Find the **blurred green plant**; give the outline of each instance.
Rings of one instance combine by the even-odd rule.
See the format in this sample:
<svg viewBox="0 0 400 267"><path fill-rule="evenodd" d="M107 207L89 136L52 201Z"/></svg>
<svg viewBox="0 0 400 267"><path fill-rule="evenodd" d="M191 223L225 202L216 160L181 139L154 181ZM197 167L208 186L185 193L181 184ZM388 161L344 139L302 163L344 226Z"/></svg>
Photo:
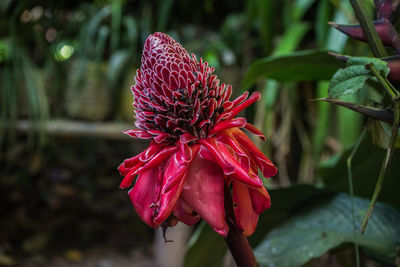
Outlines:
<svg viewBox="0 0 400 267"><path fill-rule="evenodd" d="M359 266L361 257L365 254L379 262L393 264L399 256L398 246L400 233L397 224L400 206L396 190L399 186L397 165L388 169L389 161L398 162L398 154L393 152L397 142L399 113L397 88L390 81L397 77L396 57L390 60L367 57L372 54L385 55L378 42L370 51L366 46L352 40L327 25L330 19L342 24L359 19L365 32L373 25L367 16L373 16L374 6L370 1L364 4L359 1L285 1L281 4L267 4L248 0L249 25L254 26L260 46L256 51L264 57L251 62L242 80L242 90L255 86L263 89L263 98L255 112L256 125L267 132L267 139L272 140L267 149L273 150L279 171L279 181L270 181L269 186L302 182L315 183L321 188L348 193L321 198L308 197L310 205L303 206L293 194L284 199L271 190L272 207L268 221L260 223L252 244L259 244L261 236L266 239L256 248L257 257L261 266L300 266L325 253L335 254L334 248L342 248L349 243L355 244L355 254L350 260L353 265ZM192 239L188 249L187 260L195 258L196 266L218 266L222 264L225 252L212 237L207 227L199 227ZM274 205L280 206L280 201L299 204L296 208L275 214ZM218 260L208 262L204 255L211 253L206 245L211 242L217 244L215 249ZM346 66L339 62L345 58L336 54L328 55L325 51L342 52L359 55L359 57L345 57ZM320 101L315 106L306 101L314 98L338 105L334 107ZM377 215L371 214L370 229L365 227L375 204ZM371 43L376 39L377 33L365 33ZM381 186L384 193L380 199L387 204L376 202ZM314 30L315 39L303 39ZM367 200L358 197L370 198L371 191L375 192L369 205ZM387 149L385 153L382 149L372 146L372 142ZM310 28L310 18L315 20L315 28ZM291 188L283 188L281 192L283 196ZM360 232L360 224L366 232L363 236ZM308 103L308 114L302 108ZM314 50L298 50L315 46ZM269 216L267 211L259 220ZM381 182L386 175L386 184ZM377 7L381 1L375 1ZM364 254L359 253L360 246Z"/></svg>

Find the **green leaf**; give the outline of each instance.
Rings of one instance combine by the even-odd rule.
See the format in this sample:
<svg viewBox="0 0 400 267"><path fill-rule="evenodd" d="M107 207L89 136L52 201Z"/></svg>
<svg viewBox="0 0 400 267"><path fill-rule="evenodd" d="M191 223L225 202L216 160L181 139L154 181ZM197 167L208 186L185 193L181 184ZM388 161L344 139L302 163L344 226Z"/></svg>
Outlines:
<svg viewBox="0 0 400 267"><path fill-rule="evenodd" d="M362 57L350 57L347 62L347 67L343 69L339 69L332 78L328 90L330 97L337 98L343 95L351 94L355 94L360 91L363 87L368 78L374 77L366 66L368 64L374 64L378 71L383 72L386 77L390 70L387 66L387 63L381 60L376 58Z"/></svg>
<svg viewBox="0 0 400 267"><path fill-rule="evenodd" d="M218 234L208 225L203 221L198 227L192 236L189 242L186 254L185 253L184 267L201 267L205 266L210 267L218 267L222 266L223 258L227 250L227 246L223 238Z"/></svg>
<svg viewBox="0 0 400 267"><path fill-rule="evenodd" d="M389 148L391 138L392 130L391 125L382 122L371 120L370 120L368 124L368 127L371 133L373 143L378 146L385 149ZM396 147L400 147L400 138L397 138L394 145ZM400 128L398 131L398 135L400 135Z"/></svg>
<svg viewBox="0 0 400 267"><path fill-rule="evenodd" d="M253 62L247 70L243 79L242 87L244 91L261 78L269 78L281 81L302 81L327 80L331 78L338 68L343 67L343 62L327 54L327 51L315 50L308 50L304 51L295 52L289 55L272 56L259 59Z"/></svg>
<svg viewBox="0 0 400 267"><path fill-rule="evenodd" d="M359 223L368 206L368 200L356 197L354 199L354 208L356 212L356 225L352 213L352 199L346 194L341 193L332 198L322 198L317 201L313 201L294 214L291 218L270 232L263 241L254 251L260 266L299 266L309 261L342 244L357 241L360 246L375 257L385 262L394 264L394 259L400 255L396 248L400 243L400 213L388 205L377 202L374 213L370 220L369 225L364 235L360 234L358 228Z"/></svg>
<svg viewBox="0 0 400 267"><path fill-rule="evenodd" d="M273 53L275 55L282 55L287 54L295 50L298 46L300 42L310 28L310 24L302 22L300 22L290 26L285 32L281 39L279 43L276 47Z"/></svg>

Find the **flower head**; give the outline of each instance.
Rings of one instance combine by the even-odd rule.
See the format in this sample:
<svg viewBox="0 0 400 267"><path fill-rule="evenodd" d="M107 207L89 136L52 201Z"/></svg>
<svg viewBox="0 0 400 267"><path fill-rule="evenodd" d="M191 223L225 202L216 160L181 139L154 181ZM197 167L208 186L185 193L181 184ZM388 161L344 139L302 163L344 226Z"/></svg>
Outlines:
<svg viewBox="0 0 400 267"><path fill-rule="evenodd" d="M231 85L222 84L213 73L214 69L201 59L198 61L194 55L190 56L184 48L167 34L157 32L148 37L143 48L142 64L135 77L135 84L132 88L134 96L134 104L137 129L126 131L132 137L152 140L149 147L137 156L127 159L120 165L119 170L124 177L120 188L129 188L137 175L137 180L129 195L136 211L143 221L155 229L170 218L169 222L178 220L188 225L196 224L201 217L219 234L226 236L229 230L225 220L224 197L224 185L232 186L232 195L236 220L239 227L248 235L252 234L256 227L259 214L270 207L270 197L257 174L259 168L266 178L274 176L278 170L271 162L240 129L243 128L266 140L260 131L241 117L235 118L238 113L260 98L258 91L249 96L247 91L233 101L229 101L232 91Z"/></svg>

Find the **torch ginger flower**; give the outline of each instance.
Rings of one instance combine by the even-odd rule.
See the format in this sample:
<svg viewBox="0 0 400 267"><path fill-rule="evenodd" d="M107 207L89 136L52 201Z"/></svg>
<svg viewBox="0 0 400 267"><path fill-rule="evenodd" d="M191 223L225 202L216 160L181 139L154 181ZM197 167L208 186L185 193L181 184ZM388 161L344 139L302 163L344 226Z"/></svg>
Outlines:
<svg viewBox="0 0 400 267"><path fill-rule="evenodd" d="M127 131L126 134L138 138L151 140L149 147L137 156L125 160L118 168L123 178L120 188L129 188L137 175L137 181L129 193L130 198L137 213L146 224L154 228L166 223L171 226L178 221L191 225L197 223L201 217L219 234L226 236L229 230L225 217L224 200L224 184L232 187L232 197L236 222L245 235L251 235L255 230L259 215L270 206L270 197L261 180L257 175L259 168L266 178L274 176L278 170L271 162L239 128L243 128L265 140L264 135L254 126L248 123L245 118L235 116L251 104L260 99L260 93L256 92L249 97L249 93L245 92L233 101L229 101L232 91L231 85L220 84L216 76L211 74L215 70L200 58L199 62L194 55L190 56L182 46L166 34L157 32L149 36L144 44L142 64L135 77L135 85L131 88L134 96L134 104L137 129Z"/></svg>

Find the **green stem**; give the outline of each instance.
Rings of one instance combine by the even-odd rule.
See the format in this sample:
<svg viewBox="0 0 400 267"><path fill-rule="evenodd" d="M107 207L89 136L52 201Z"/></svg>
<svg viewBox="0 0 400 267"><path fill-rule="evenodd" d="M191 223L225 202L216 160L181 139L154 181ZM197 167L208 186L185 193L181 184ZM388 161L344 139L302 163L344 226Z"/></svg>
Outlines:
<svg viewBox="0 0 400 267"><path fill-rule="evenodd" d="M359 22L362 29L372 51L375 57L382 57L386 56L386 50L385 50L382 42L377 33L372 20L368 17L368 13L365 7L362 2L363 1L357 0L349 0L354 10L356 17Z"/></svg>
<svg viewBox="0 0 400 267"><path fill-rule="evenodd" d="M380 74L373 64L369 64L369 69L374 75L390 96L394 104L394 120L392 126L391 140L381 167L377 183L366 214L363 220L361 227L361 233L364 233L370 217L374 208L376 202L379 196L382 186L383 180L386 174L390 164L394 149L398 133L398 129L400 124L400 104L399 93L393 86L385 77Z"/></svg>
<svg viewBox="0 0 400 267"><path fill-rule="evenodd" d="M350 155L347 159L348 183L349 181L349 190L351 198L351 206L353 222L354 231L353 232L355 244L356 260L356 266L358 267L360 266L359 253L358 239L356 229L356 218L354 200L354 194L353 183L351 165L352 167L352 162L353 158L366 134L366 129L365 127L362 133L358 139L355 146L352 151Z"/></svg>
<svg viewBox="0 0 400 267"><path fill-rule="evenodd" d="M370 64L366 66L372 73L377 79L378 81L386 91L389 95L391 97L392 101L396 101L398 100L400 95L399 93L394 87L387 79L385 76L386 75L381 75L374 65L375 64Z"/></svg>
<svg viewBox="0 0 400 267"><path fill-rule="evenodd" d="M393 153L396 140L399 126L400 122L400 102L396 100L395 105L395 119L393 123L391 136L390 145L386 153L383 163L381 167L380 172L375 188L373 195L370 201L368 209L361 226L361 233L363 234L365 230L373 210L376 202L379 196L382 186L383 180L386 174L390 164Z"/></svg>

